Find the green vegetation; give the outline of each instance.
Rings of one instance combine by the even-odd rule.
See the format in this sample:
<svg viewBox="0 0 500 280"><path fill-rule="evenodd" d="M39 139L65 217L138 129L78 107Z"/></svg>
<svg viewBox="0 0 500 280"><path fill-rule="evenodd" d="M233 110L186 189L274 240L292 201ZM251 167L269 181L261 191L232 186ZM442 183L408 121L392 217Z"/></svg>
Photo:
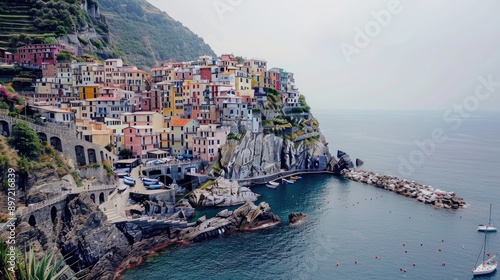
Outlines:
<svg viewBox="0 0 500 280"><path fill-rule="evenodd" d="M21 157L26 157L30 159L34 159L41 155L43 151L43 146L42 142L35 132L24 122L18 122L13 129L12 136L10 140L10 144L16 149Z"/></svg>
<svg viewBox="0 0 500 280"><path fill-rule="evenodd" d="M93 27L102 35L107 35L107 29L106 25L96 19L89 17L84 9L80 6L81 0L21 0L19 1L2 1L0 4L0 47L16 48L28 44L45 43L49 44L58 43L56 38L68 34L72 34L78 31L89 27Z"/></svg>
<svg viewBox="0 0 500 280"><path fill-rule="evenodd" d="M99 1L102 12L106 18L112 38L116 39L112 53L116 56L122 56L126 61L139 67L145 69L169 60L185 61L194 59L201 55L210 55L215 56L214 52L202 39L180 23L144 0L102 0Z"/></svg>
<svg viewBox="0 0 500 280"><path fill-rule="evenodd" d="M5 277L10 280L55 280L60 279L69 267L64 265L64 259L56 260L55 257L55 251L50 252L49 254L45 255L40 259L36 259L34 252L34 248L31 246L30 250L23 255L23 254L16 250L16 264L14 268L14 272L7 270L8 266L6 262L8 250L8 245L0 238L0 262L2 268L4 269Z"/></svg>
<svg viewBox="0 0 500 280"><path fill-rule="evenodd" d="M126 148L122 149L121 149L119 153L119 157L123 159L128 159L132 157L133 156L133 152L129 149Z"/></svg>
<svg viewBox="0 0 500 280"><path fill-rule="evenodd" d="M56 58L57 62L71 62L75 57L71 52L67 51L63 50L65 51L61 51L58 55L57 53Z"/></svg>
<svg viewBox="0 0 500 280"><path fill-rule="evenodd" d="M103 164L103 168L106 170L106 174L109 176L114 176L113 168L111 163L107 160L108 159L104 160Z"/></svg>
<svg viewBox="0 0 500 280"><path fill-rule="evenodd" d="M207 188L213 184L214 180L207 180L204 184L199 187L198 189L203 190L207 189Z"/></svg>

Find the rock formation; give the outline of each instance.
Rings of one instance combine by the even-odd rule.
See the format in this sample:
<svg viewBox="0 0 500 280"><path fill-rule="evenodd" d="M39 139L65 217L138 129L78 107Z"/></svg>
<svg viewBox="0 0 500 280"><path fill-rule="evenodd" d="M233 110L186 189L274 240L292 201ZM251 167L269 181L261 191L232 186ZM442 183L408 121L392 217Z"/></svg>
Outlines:
<svg viewBox="0 0 500 280"><path fill-rule="evenodd" d="M233 140L222 147L220 163L226 171L225 178L238 179L267 175L279 172L282 169L291 170L320 169L325 169L332 158L329 152L326 141L323 135L319 134L319 140L311 141L300 140L295 142L275 136L274 134L254 133L247 131L240 142Z"/></svg>
<svg viewBox="0 0 500 280"><path fill-rule="evenodd" d="M365 162L360 159L358 158L357 157L355 162L357 167L363 165L364 163Z"/></svg>
<svg viewBox="0 0 500 280"><path fill-rule="evenodd" d="M210 207L215 206L224 207L243 204L248 201L257 201L258 195L252 192L249 188L240 186L236 181L228 180L220 177L214 181L213 184L202 190L201 189L197 189L192 192L189 197L189 201L194 205L200 207Z"/></svg>
<svg viewBox="0 0 500 280"><path fill-rule="evenodd" d="M254 230L261 229L273 226L277 224L281 221L279 217L270 212L270 208L268 204L262 201L258 206L249 201L233 212L226 210L220 212L216 217L209 219L200 219L194 226L181 230L177 237L177 240L188 241L198 241L223 234L229 231L240 230Z"/></svg>
<svg viewBox="0 0 500 280"><path fill-rule="evenodd" d="M300 212L293 212L288 215L288 218L291 224L294 224L302 220L306 217L306 215Z"/></svg>
<svg viewBox="0 0 500 280"><path fill-rule="evenodd" d="M342 171L342 175L346 178L355 181L377 186L378 187L395 192L399 194L414 198L421 202L434 205L435 208L457 209L465 206L466 204L464 200L456 195L454 192L448 192L434 188L430 186L408 181L406 179L402 179L391 176L378 174L378 173L356 170L346 170L348 169Z"/></svg>

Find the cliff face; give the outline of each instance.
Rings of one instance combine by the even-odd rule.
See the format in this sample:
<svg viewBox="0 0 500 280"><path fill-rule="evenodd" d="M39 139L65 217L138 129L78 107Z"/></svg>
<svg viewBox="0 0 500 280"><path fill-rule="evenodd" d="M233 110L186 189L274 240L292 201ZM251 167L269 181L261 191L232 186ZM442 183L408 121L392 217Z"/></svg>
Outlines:
<svg viewBox="0 0 500 280"><path fill-rule="evenodd" d="M274 134L257 133L247 132L239 143L235 139L221 148L221 159L220 163L225 171L225 177L233 179L241 179L249 177L257 177L279 172L281 169L290 170L319 169L325 169L332 159L334 160L330 154L324 136L320 134L318 140L309 141L307 140L302 140L295 142L275 136Z"/></svg>

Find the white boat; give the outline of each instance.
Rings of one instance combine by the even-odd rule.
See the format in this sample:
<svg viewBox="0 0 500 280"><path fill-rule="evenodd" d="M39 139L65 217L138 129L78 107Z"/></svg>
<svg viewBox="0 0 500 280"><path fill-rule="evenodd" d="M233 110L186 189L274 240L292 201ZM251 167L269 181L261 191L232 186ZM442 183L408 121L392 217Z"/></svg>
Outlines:
<svg viewBox="0 0 500 280"><path fill-rule="evenodd" d="M276 189L277 187L277 185L266 184L267 187L271 189Z"/></svg>
<svg viewBox="0 0 500 280"><path fill-rule="evenodd" d="M288 183L292 184L292 183L296 182L293 180L282 178L282 181Z"/></svg>
<svg viewBox="0 0 500 280"><path fill-rule="evenodd" d="M123 191L123 190L127 189L128 186L126 185L121 185L117 187L119 188L118 189L119 191Z"/></svg>
<svg viewBox="0 0 500 280"><path fill-rule="evenodd" d="M472 271L474 276L485 275L492 273L497 269L498 263L495 259L496 258L496 254L491 257L489 257L489 254L486 254L487 248L487 238L488 234L484 231L484 242L482 246L481 251L478 257L478 261L481 256L482 253L482 261L483 262L478 265L476 260L476 266ZM487 255L488 257L490 258L486 259ZM491 209L491 204L490 206L490 211Z"/></svg>
<svg viewBox="0 0 500 280"><path fill-rule="evenodd" d="M497 269L498 263L495 259L496 258L496 254L494 255L488 259L486 259L486 233L485 235L485 239L482 252L483 256L483 262L476 266L472 271L474 276L486 275L492 273ZM478 258L478 260L480 256L479 254Z"/></svg>
<svg viewBox="0 0 500 280"><path fill-rule="evenodd" d="M273 181L269 181L268 184L273 186L277 186L280 184L277 182Z"/></svg>
<svg viewBox="0 0 500 280"><path fill-rule="evenodd" d="M484 232L496 232L497 230L497 228L493 226L491 226L491 214L492 204L490 204L490 208L489 221L488 225L484 225L480 224L477 229L477 231Z"/></svg>

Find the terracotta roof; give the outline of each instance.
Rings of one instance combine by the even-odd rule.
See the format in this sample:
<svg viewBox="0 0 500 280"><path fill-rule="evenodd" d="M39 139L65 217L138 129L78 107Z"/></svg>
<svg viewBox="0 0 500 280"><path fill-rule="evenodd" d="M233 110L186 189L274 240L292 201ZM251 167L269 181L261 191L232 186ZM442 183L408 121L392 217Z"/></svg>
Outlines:
<svg viewBox="0 0 500 280"><path fill-rule="evenodd" d="M188 124L191 120L192 119L184 119L180 118L182 119L175 119L171 121L171 126L184 126Z"/></svg>

